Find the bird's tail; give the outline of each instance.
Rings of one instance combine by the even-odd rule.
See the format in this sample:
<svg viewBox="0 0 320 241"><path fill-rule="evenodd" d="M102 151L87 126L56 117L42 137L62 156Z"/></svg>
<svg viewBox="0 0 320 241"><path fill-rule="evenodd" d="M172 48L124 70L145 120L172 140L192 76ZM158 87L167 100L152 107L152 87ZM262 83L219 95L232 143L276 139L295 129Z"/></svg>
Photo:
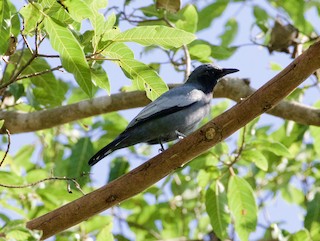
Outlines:
<svg viewBox="0 0 320 241"><path fill-rule="evenodd" d="M120 145L122 141L124 141L129 136L125 135L120 135L113 141L104 147L100 150L93 156L91 158L88 163L91 166L95 165L95 164L114 151L121 148L125 147L126 146Z"/></svg>

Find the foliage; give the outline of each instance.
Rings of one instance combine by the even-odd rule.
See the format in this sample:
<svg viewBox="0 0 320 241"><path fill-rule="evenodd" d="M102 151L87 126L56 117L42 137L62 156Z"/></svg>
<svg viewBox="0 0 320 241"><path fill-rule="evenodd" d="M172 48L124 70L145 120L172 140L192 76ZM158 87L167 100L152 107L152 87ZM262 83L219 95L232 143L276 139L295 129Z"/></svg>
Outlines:
<svg viewBox="0 0 320 241"><path fill-rule="evenodd" d="M253 17L251 43L275 51L287 53L288 58L298 55L298 45L304 50L317 36L314 23L309 22L305 17L308 11L316 11L320 16L320 6L317 0L303 1L281 1L269 0L262 4L252 2L219 0L207 2L189 1L182 7L180 1L157 1L135 7L131 0L113 6L105 0L94 0L62 1L48 0L30 1L23 6L11 0L1 0L0 5L0 49L2 73L0 82L1 104L2 111L18 111L31 112L48 109L94 97L103 89L110 95L111 87L119 80L109 77L111 61L133 84L123 90L144 90L151 101L169 89L158 73L168 62L176 71L188 73L191 63L203 63L229 59L241 46L232 45L240 33L242 23L236 14L232 15L227 12L229 7L251 8ZM320 240L320 193L317 187L320 181L319 164L320 132L318 127L300 125L284 120L279 126L261 125L258 118L240 131L237 143L222 142L197 158L156 185L114 208L110 213L96 216L72 229L56 235L56 240L88 240L91 236L99 240L146 240L183 238L194 240L238 239L248 240L255 235L262 240ZM26 221L44 214L93 190L92 184L96 179L91 173L87 161L97 150L110 141L127 126L127 121L118 113L113 113L37 132L31 136L37 141L24 146L15 154L9 153L2 164L0 172L0 240L38 240L41 233L24 228ZM295 233L289 232L276 223L265 221L261 224L261 215L272 201L280 198L304 210L303 227ZM126 172L134 165L128 159L151 157L151 149L140 146L129 150L129 154L114 157L106 174L109 182ZM205 31L212 31L214 23L222 20L223 32L215 39L198 37ZM143 63L137 55L163 53L167 61L155 58L149 63ZM221 101L212 109L212 117L229 108L229 102ZM306 88L293 93L289 99L299 101L306 93ZM10 136L3 135L1 154L5 155ZM280 13L285 19L279 19L280 29L275 29L276 13ZM279 64L272 62L271 66L275 71L281 68ZM259 233L254 233L260 223L264 229ZM283 38L284 29L290 32ZM67 71L67 76L56 71Z"/></svg>

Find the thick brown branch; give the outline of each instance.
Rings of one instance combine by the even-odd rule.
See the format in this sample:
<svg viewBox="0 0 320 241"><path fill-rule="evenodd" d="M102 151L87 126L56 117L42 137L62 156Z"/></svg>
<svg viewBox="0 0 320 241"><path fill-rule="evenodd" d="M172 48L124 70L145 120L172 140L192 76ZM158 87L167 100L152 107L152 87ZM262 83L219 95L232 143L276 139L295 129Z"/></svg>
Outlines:
<svg viewBox="0 0 320 241"><path fill-rule="evenodd" d="M0 119L4 119L5 123L1 133L4 134L6 129L10 130L11 134L25 132L30 132L49 128L78 120L84 118L115 111L145 106L149 102L144 92L137 91L131 92L115 94L108 96L99 97L91 100L87 100L72 104L51 109L27 113L6 111L0 112ZM276 107L269 111L267 113L277 116L281 118L294 121L301 124L320 126L320 110L295 102L281 101ZM255 90L249 86L248 81L242 79L232 78L221 79L215 89L214 97L221 98L228 98L237 102L255 92Z"/></svg>
<svg viewBox="0 0 320 241"><path fill-rule="evenodd" d="M245 125L253 119L274 106L298 86L310 75L320 67L320 42L317 42L282 71L254 93L227 111L212 120L204 126L168 149L125 175L91 193L53 211L28 222L27 227L31 229L43 230L43 239L47 238L81 222L96 214L105 210L141 192L175 170L186 164L186 163L226 138Z"/></svg>

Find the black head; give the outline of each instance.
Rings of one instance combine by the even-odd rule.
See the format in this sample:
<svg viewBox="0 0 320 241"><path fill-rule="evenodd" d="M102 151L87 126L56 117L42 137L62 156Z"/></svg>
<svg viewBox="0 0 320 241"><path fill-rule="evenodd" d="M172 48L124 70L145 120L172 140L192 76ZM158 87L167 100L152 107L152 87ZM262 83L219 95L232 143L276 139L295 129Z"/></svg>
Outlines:
<svg viewBox="0 0 320 241"><path fill-rule="evenodd" d="M202 90L206 93L208 93L212 92L214 87L217 83L219 79L228 74L235 73L233 72L237 72L240 70L231 68L230 69L224 68L220 68L211 64L205 64L198 67L192 72L187 81L187 83L193 83L198 84L201 89Z"/></svg>

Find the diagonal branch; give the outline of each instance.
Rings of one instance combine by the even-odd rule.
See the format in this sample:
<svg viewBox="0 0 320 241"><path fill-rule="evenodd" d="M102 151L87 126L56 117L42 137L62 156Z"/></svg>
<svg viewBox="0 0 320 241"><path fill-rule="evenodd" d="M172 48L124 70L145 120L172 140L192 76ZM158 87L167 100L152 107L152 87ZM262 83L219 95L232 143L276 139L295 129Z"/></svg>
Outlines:
<svg viewBox="0 0 320 241"><path fill-rule="evenodd" d="M247 98L214 119L198 130L163 152L126 174L106 185L78 199L44 215L32 220L27 223L27 228L41 230L43 233L42 240L75 225L87 219L92 216L101 212L143 191L164 177L187 163L194 158L228 137L256 117L269 110L301 84L303 81L320 67L320 41L318 41L307 50L282 71L268 82Z"/></svg>
<svg viewBox="0 0 320 241"><path fill-rule="evenodd" d="M127 92L116 94L109 96L98 97L91 100L86 100L76 103L51 109L44 110L28 113L16 112L14 111L0 112L0 118L6 121L0 133L5 134L5 129L10 130L11 134L26 132L31 132L49 128L81 119L115 111L145 106L149 101L144 92L138 91ZM301 124L320 126L320 110L301 104L297 102L281 101L277 106L266 112L284 119L291 120ZM226 78L221 80L216 87L214 93L214 97L221 98L228 98L238 102L243 98L247 97L255 92L255 89L251 88L247 80L236 78Z"/></svg>

